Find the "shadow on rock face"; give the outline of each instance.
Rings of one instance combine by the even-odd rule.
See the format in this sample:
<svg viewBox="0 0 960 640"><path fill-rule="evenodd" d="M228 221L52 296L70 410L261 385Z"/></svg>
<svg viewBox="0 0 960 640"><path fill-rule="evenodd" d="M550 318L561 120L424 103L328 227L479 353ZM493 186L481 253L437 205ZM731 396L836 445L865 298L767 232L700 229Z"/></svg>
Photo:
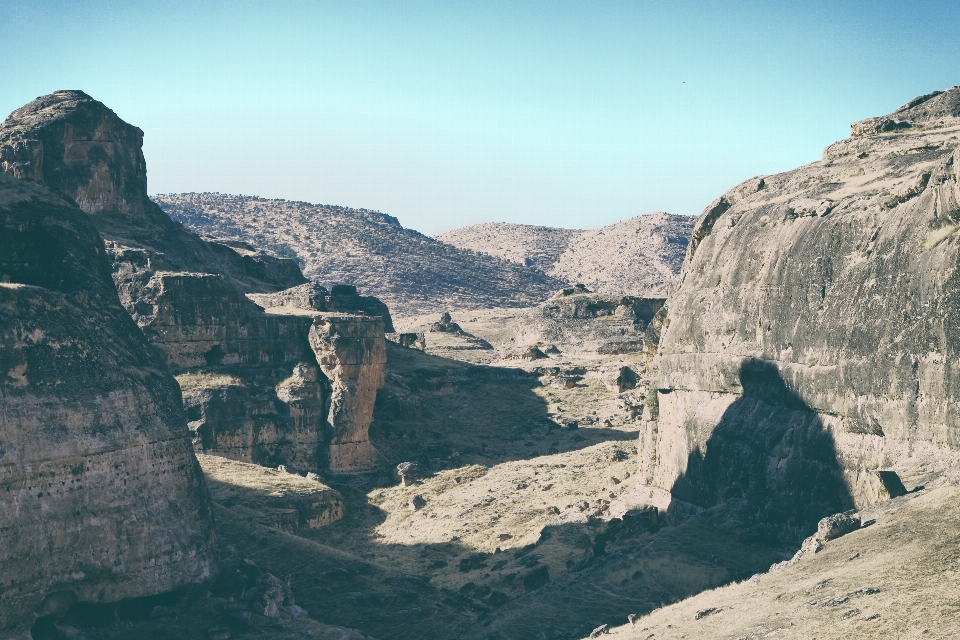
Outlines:
<svg viewBox="0 0 960 640"><path fill-rule="evenodd" d="M739 372L744 395L729 406L713 430L703 450L697 449L689 454L686 472L676 480L671 490L672 495L682 501L706 508L726 505L734 529L748 539L797 543L815 530L818 519L853 507L853 500L844 482L833 437L813 410L787 386L774 364L760 360L747 360ZM671 509L677 511L683 508L681 503Z"/></svg>

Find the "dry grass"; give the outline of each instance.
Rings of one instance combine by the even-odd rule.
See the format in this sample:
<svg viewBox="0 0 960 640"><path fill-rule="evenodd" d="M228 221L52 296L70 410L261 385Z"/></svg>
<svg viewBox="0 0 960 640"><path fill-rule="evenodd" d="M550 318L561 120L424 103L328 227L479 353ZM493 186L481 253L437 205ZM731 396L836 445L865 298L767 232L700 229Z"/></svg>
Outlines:
<svg viewBox="0 0 960 640"><path fill-rule="evenodd" d="M946 486L891 501L894 508L877 516L877 524L827 543L823 551L778 571L763 574L754 579L709 591L656 611L610 633L611 638L677 639L800 638L806 640L844 638L960 638L960 512L960 488ZM697 614L712 609L716 612L698 619Z"/></svg>

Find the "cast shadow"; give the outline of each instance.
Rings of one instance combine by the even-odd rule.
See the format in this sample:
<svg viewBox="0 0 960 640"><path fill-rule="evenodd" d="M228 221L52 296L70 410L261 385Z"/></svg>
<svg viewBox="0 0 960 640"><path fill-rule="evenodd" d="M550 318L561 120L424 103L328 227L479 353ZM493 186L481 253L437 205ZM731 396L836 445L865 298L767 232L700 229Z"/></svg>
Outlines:
<svg viewBox="0 0 960 640"><path fill-rule="evenodd" d="M764 360L747 360L738 372L744 393L725 412L713 430L703 449L689 453L686 472L676 480L671 490L675 500L674 512L683 509L684 502L704 508L726 505L732 526L744 538L796 545L813 532L820 518L853 508L854 501L844 481L834 439L814 410L786 384L775 365Z"/></svg>

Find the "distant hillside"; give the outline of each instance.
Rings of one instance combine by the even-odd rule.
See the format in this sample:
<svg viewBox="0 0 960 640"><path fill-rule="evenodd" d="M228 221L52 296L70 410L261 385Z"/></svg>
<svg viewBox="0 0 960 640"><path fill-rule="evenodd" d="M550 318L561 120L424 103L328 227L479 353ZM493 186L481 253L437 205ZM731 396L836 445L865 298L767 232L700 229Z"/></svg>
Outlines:
<svg viewBox="0 0 960 640"><path fill-rule="evenodd" d="M153 200L171 217L196 232L210 236L242 241L280 256L295 259L307 277L325 285L344 283L355 284L363 295L374 295L386 302L395 316L412 315L455 309L532 306L568 284L564 280L546 275L522 264L452 246L401 226L396 218L374 211L290 201L211 193L154 195Z"/></svg>
<svg viewBox="0 0 960 640"><path fill-rule="evenodd" d="M616 294L665 293L680 270L695 218L661 213L634 217L597 230L574 230L537 226L500 223L487 223L468 226L439 235L437 239L461 248L481 252L518 263L532 266L555 278L572 283L582 283L595 290Z"/></svg>

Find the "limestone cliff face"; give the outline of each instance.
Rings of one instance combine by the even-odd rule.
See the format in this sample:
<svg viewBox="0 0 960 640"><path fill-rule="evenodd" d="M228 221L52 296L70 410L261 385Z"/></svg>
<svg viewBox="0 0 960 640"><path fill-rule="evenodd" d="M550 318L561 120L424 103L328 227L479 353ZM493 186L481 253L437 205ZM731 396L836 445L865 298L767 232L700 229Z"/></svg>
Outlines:
<svg viewBox="0 0 960 640"><path fill-rule="evenodd" d="M960 154L956 132L960 125L960 87L915 99L888 117L853 124L851 138L827 147L822 160L782 174L748 180L712 203L697 220L677 291L670 297L659 349L659 421L649 423L641 445L641 481L648 489L703 506L763 492L772 497L764 509L805 511L808 518L828 510L869 502L872 469L940 468L957 460L960 449L960 234Z"/></svg>
<svg viewBox="0 0 960 640"><path fill-rule="evenodd" d="M147 250L156 268L164 270L209 271L225 274L252 291L274 291L304 283L305 279L293 262L235 247L206 242L170 219L148 198L146 165L142 151L143 131L125 122L104 105L81 91L58 91L36 99L12 113L0 126L0 169L16 178L40 183L74 200L89 215L104 238L120 247Z"/></svg>
<svg viewBox="0 0 960 640"><path fill-rule="evenodd" d="M37 615L60 613L76 601L105 602L163 592L210 575L212 525L201 473L190 446L179 388L118 301L103 243L85 214L73 204L42 187L0 174L0 442L0 630L12 636L27 630Z"/></svg>
<svg viewBox="0 0 960 640"><path fill-rule="evenodd" d="M376 452L369 440L369 427L372 421L376 392L383 384L386 359L386 345L382 318L335 314L327 314L315 319L309 335L310 343L317 355L321 369L332 382L332 394L329 417L334 432L329 447L329 460L331 471L353 471L372 468L376 463Z"/></svg>
<svg viewBox="0 0 960 640"><path fill-rule="evenodd" d="M326 470L329 442L336 427L328 423L332 381L321 371L307 336L317 309L381 315L389 326L390 312L377 299L359 296L353 287L337 287L316 305L298 303L312 300L313 285L307 285L296 263L261 253L241 242L213 242L202 239L171 220L147 195L146 168L141 149L144 133L80 91L61 91L39 98L14 112L0 127L0 169L22 180L41 183L77 201L107 240L106 248L120 300L180 382L196 449L239 460L271 466L282 464L297 470ZM244 294L265 295L290 287L279 308L267 313Z"/></svg>

